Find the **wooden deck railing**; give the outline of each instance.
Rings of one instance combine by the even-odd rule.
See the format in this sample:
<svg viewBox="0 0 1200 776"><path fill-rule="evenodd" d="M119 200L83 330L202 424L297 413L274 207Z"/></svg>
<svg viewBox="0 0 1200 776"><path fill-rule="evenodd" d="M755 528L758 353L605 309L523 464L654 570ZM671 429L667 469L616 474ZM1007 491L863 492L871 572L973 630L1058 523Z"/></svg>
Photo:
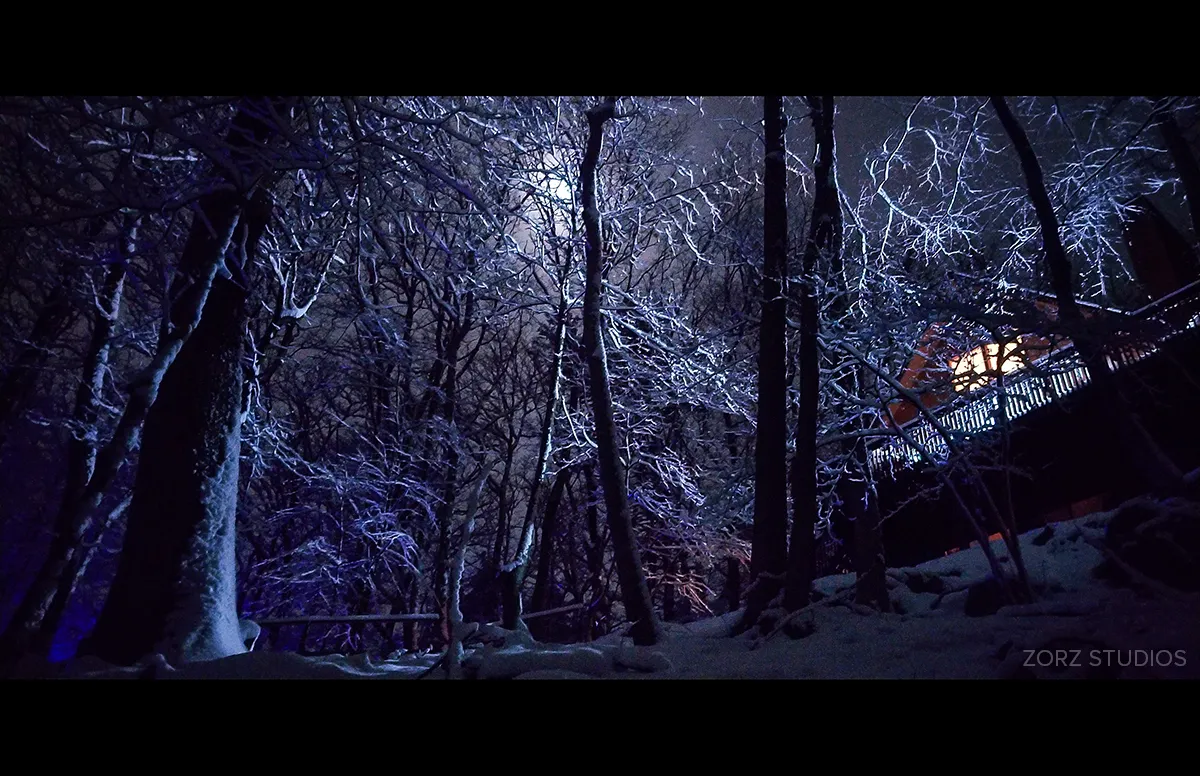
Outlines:
<svg viewBox="0 0 1200 776"><path fill-rule="evenodd" d="M1009 374L996 384L933 409L934 417L952 434L968 438L997 428L1003 395L1006 420L1012 421L1057 399L1061 399L1089 384L1092 378L1072 344L1019 371ZM1125 344L1110 350L1106 356L1110 369L1117 371L1158 353L1164 344L1185 334L1200 332L1200 280L1129 314L1133 318L1153 322L1168 333L1153 342ZM877 475L893 476L898 468L905 468L920 462L921 454L897 435L873 446L868 455L869 465ZM945 441L924 417L919 416L900 427L917 443L930 452L939 464L945 462L948 451Z"/></svg>

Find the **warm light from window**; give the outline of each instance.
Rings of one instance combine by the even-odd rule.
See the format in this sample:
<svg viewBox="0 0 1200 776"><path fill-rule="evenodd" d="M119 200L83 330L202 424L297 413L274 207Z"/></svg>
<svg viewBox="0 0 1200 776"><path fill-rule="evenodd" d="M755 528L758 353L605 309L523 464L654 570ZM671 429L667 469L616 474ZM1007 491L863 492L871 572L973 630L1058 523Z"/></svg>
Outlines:
<svg viewBox="0 0 1200 776"><path fill-rule="evenodd" d="M954 390L959 392L973 391L987 384L990 379L1000 373L1007 374L1025 367L1023 353L1019 352L1020 342L1010 342L1005 347L1004 359L999 359L1000 349L999 344L993 343L975 348L958 360L954 367Z"/></svg>

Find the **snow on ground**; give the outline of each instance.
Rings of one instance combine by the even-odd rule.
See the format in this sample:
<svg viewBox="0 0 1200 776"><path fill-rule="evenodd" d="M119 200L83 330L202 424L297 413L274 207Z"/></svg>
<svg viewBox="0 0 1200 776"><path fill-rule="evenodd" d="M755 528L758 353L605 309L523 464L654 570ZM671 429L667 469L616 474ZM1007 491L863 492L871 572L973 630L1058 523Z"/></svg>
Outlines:
<svg viewBox="0 0 1200 776"><path fill-rule="evenodd" d="M404 660L372 662L366 655L307 657L292 653L266 651L246 653L211 661L192 663L178 667L170 666L162 655L155 655L132 667L116 668L90 657L68 662L61 678L118 679L400 679L415 678L426 672L438 656L414 657Z"/></svg>
<svg viewBox="0 0 1200 776"><path fill-rule="evenodd" d="M735 615L698 624L699 629L677 634L661 648L676 668L666 675L677 677L765 678L921 678L1160 677L1165 678L1200 677L1200 596L1185 594L1150 597L1100 581L1093 572L1104 558L1086 539L1102 540L1110 512L1053 525L1052 532L1034 531L1019 538L1032 586L1040 594L1036 604L1003 607L989 616L966 616L967 588L990 576L985 556L975 547L912 568L888 570L889 593L897 613L883 614L849 604L854 574L823 578L815 586L827 598L798 616L812 624L812 634L795 641L782 633L764 642L754 636L714 639L714 631L734 625ZM996 540L991 547L1002 559L1008 556L1003 543Z"/></svg>
<svg viewBox="0 0 1200 776"><path fill-rule="evenodd" d="M808 635L795 639L782 632L766 640L755 634L730 636L739 616L736 612L686 625L666 624L666 641L654 648L635 647L616 633L588 644L550 646L490 624L481 627L464 663L467 677L499 679L674 678L800 679L809 678L1200 678L1200 594L1136 591L1100 580L1094 572L1104 558L1088 540L1101 541L1112 513L1101 513L1023 535L1019 542L1037 600L1034 604L1004 607L984 616L967 615L968 588L989 578L989 568L980 548L967 549L913 568L889 569L888 583L895 612L884 614L851 604L854 574L823 578L815 584L821 600L797 616ZM80 660L67 665L62 676L86 678L443 678L436 655L411 655L401 659L372 662L362 655L309 658L287 653L255 652L215 661L172 667L159 655L132 668L120 669ZM1004 543L996 540L991 549L1004 560L1008 557Z"/></svg>

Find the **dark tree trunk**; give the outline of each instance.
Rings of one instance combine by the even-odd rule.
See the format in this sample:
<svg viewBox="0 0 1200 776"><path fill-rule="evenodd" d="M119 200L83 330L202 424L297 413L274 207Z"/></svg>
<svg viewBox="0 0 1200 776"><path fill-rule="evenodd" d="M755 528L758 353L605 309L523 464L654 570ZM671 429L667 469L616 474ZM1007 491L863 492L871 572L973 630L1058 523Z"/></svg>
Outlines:
<svg viewBox="0 0 1200 776"><path fill-rule="evenodd" d="M781 96L765 96L764 102L765 157L764 162L764 260L762 278L762 307L759 339L755 452L755 489L750 570L751 586L747 592L743 628L753 627L769 603L779 593L787 566L787 431L786 303L784 282L787 274L786 121Z"/></svg>
<svg viewBox="0 0 1200 776"><path fill-rule="evenodd" d="M661 630L652 605L636 542L625 484L625 470L617 451L617 439L602 328L603 272L601 224L596 194L596 171L602 146L604 124L613 117L616 97L609 99L587 111L589 134L580 173L585 227L586 281L583 316L584 336L599 466L618 576L627 618L632 624L630 634L637 645L652 645L660 639Z"/></svg>
<svg viewBox="0 0 1200 776"><path fill-rule="evenodd" d="M819 261L822 256L830 257L839 252L842 223L834 167L834 99L829 96L806 97L811 113L816 145L814 168L815 191L808 238L803 257L801 282L799 364L798 368L799 406L792 474L793 523L790 542L784 607L791 612L809 604L815 569L815 528L818 512L816 440L819 400L818 308L816 278Z"/></svg>
<svg viewBox="0 0 1200 776"><path fill-rule="evenodd" d="M26 631L21 636L13 635L19 643L13 647L18 650L29 649L41 656L48 655L60 620L72 593L92 554L92 548L81 548L82 536L75 538L70 521L74 508L82 500L95 469L97 452L95 424L98 418L114 329L118 320L126 269L122 261L110 266L105 274L80 384L76 392L73 420L82 431L82 436L73 435L67 446L67 475L51 549L11 626ZM111 521L124 510L123 506L112 510L96 531L93 544L99 542ZM136 227L132 222L127 225L123 249L129 256L136 240ZM39 635L30 642L29 637L35 627ZM53 581L55 587L52 594L48 591Z"/></svg>
<svg viewBox="0 0 1200 776"><path fill-rule="evenodd" d="M1183 185L1193 227L1193 241L1200 241L1200 167L1172 112L1166 110L1158 121L1158 127L1166 145L1176 171Z"/></svg>
<svg viewBox="0 0 1200 776"><path fill-rule="evenodd" d="M88 651L113 663L127 664L159 651L172 663L214 659L245 652L236 606L236 521L247 315L244 290L230 276L215 277L199 324L163 378L160 394L147 416L127 531L116 577L88 645ZM266 191L260 191L239 226L239 241L245 248L239 266L249 268L271 213Z"/></svg>
<svg viewBox="0 0 1200 776"><path fill-rule="evenodd" d="M446 658L446 667L448 678L461 678L464 653L462 641L464 637L464 619L461 607L461 592L467 551L475 523L475 516L481 495L489 473L484 470L471 488L463 522L459 528L456 543L456 550L449 572L447 592L447 620L448 640Z"/></svg>
<svg viewBox="0 0 1200 776"><path fill-rule="evenodd" d="M735 611L740 607L741 593L741 563L739 558L730 556L726 561L725 585L724 594L727 611L731 612Z"/></svg>
<svg viewBox="0 0 1200 776"><path fill-rule="evenodd" d="M243 292L227 279L216 279L200 324L164 379L159 399L147 417L129 524L118 572L90 643L96 655L115 663L128 664L148 653L162 651L172 660L211 659L241 652L233 581L234 527L241 417Z"/></svg>
<svg viewBox="0 0 1200 776"><path fill-rule="evenodd" d="M856 575L855 599L857 604L875 607L884 612L890 611L891 607L886 585L886 565L882 533L882 524L878 500L868 463L868 457L865 437L860 437L854 441L850 461L850 477L855 481L850 498L858 497L856 501L849 505L854 522L854 560Z"/></svg>
<svg viewBox="0 0 1200 776"><path fill-rule="evenodd" d="M1145 427L1121 397L1104 353L1104 345L1090 333L1075 299L1072 269L1061 241L1058 220L1045 185L1041 166L1026 133L1002 96L994 96L989 98L1020 159L1030 198L1034 206L1042 233L1044 257L1055 294L1059 317L1082 359L1105 406L1112 411L1112 428L1121 449L1127 451L1129 464L1141 477L1147 486L1161 495L1176 494L1183 490L1182 473L1153 439Z"/></svg>
<svg viewBox="0 0 1200 776"><path fill-rule="evenodd" d="M272 214L268 190L258 187L263 170L254 149L274 134L259 106L246 105L236 115L227 137L237 192L220 191L202 198L181 258L169 325L164 327L154 363L132 396L114 438L125 446L114 451L112 442L97 458L97 473L118 467L105 456L127 452L137 430L130 407L144 412L145 428L123 551L110 592L95 629L79 650L124 665L152 652L162 652L171 663L213 659L246 651L236 608L236 516L244 376L242 359L247 335L246 291L233 277L244 279L251 272L259 240Z"/></svg>
<svg viewBox="0 0 1200 776"><path fill-rule="evenodd" d="M73 313L69 292L70 276L65 271L55 286L41 303L26 342L4 374L4 379L0 383L0 448L4 444L32 394L40 368L50 353L52 344L69 322Z"/></svg>
<svg viewBox="0 0 1200 776"><path fill-rule="evenodd" d="M475 299L473 291L467 289L460 301L454 297L454 285L447 276L444 299L447 308L453 306L455 314L450 322L449 336L435 372L438 376L444 375L441 390L440 412L447 434L454 434L458 409L457 382L460 350L474 322ZM437 511L438 537L434 573L434 593L438 608L445 616L443 627L445 639L451 639L448 604L450 561L450 533L455 499L458 487L458 471L460 460L458 440L451 437L445 440L446 451L445 456L442 503ZM476 265L476 256L472 251L466 255L465 271L468 276L473 275ZM430 397L437 394L431 391Z"/></svg>
<svg viewBox="0 0 1200 776"><path fill-rule="evenodd" d="M866 436L858 436L841 448L846 457L846 471L839 486L835 511L835 525L840 523L844 543L849 546L849 555L856 574L856 603L873 607L886 612L891 608L886 585L886 562L884 553L881 518L877 496L869 465ZM841 208L835 204L834 248L829 252L826 277L835 290L828 309L829 325L845 327L851 318L851 302L854 297L841 248ZM859 365L855 369L840 368L838 380L842 392L849 396L862 396L864 388L874 384L870 371L865 366ZM871 417L863 412L854 410L853 419L844 427L847 432L865 431L871 424ZM831 107L825 145L832 151L834 144L833 111ZM831 175L828 188L837 200L836 178ZM833 173L831 158L828 173Z"/></svg>
<svg viewBox="0 0 1200 776"><path fill-rule="evenodd" d="M208 195L200 201L201 215L194 223L180 260L180 270L171 288L170 326L162 331L153 359L131 386L130 395L111 439L93 456L89 451L79 463L83 470L92 469L80 494L65 493L55 523L55 533L47 557L0 641L0 660L7 662L34 645L34 637L43 624L57 594L66 594L65 577L80 573L83 564L78 551L93 525L93 516L130 451L137 445L146 416L157 400L163 378L198 325L216 273L233 236L241 212L238 197L222 192ZM105 355L92 350L89 360Z"/></svg>
<svg viewBox="0 0 1200 776"><path fill-rule="evenodd" d="M419 591L420 587L417 576L415 574L406 582L402 602L402 610L411 613L417 613L420 600ZM403 623L402 632L404 650L411 652L419 649L417 625L417 621L410 620Z"/></svg>
<svg viewBox="0 0 1200 776"><path fill-rule="evenodd" d="M587 528L587 541L586 550L589 578L589 586L593 603L592 610L589 614L588 641L593 637L598 622L607 621L609 614L609 604L603 566L605 541L601 533L596 499L597 491L592 465L590 463L583 466L586 488L586 504L585 509Z"/></svg>
<svg viewBox="0 0 1200 776"><path fill-rule="evenodd" d="M445 459L445 476L442 486L442 502L436 512L438 534L434 566L434 596L438 611L448 618L447 601L448 602L451 525L453 517L454 502L458 485L458 470L460 462L460 455L456 444L451 440ZM447 418L448 425L453 423L453 408L456 403L455 381L452 375L448 382L447 391L450 413ZM444 636L449 639L449 619L443 622Z"/></svg>
<svg viewBox="0 0 1200 776"><path fill-rule="evenodd" d="M662 611L663 620L667 622L675 621L677 614L677 580L683 576L680 571L677 558L667 550L668 554L663 558L662 567L663 571L661 584L662 592Z"/></svg>
<svg viewBox="0 0 1200 776"><path fill-rule="evenodd" d="M510 528L509 515L511 508L509 502L509 491L514 458L516 451L516 442L514 437L507 445L501 482L497 487L497 521L489 567L496 582L495 590L489 590L488 605L489 612L493 610L493 604L500 606L500 614L503 614L502 601L496 596L503 596L499 589L503 581L501 577L505 557L508 549Z"/></svg>
<svg viewBox="0 0 1200 776"><path fill-rule="evenodd" d="M502 625L508 629L518 629L522 611L521 590L525 582L534 541L535 519L539 494L549 463L555 412L559 399L568 311L567 289L563 287L555 322L554 348L547 381L547 399L540 430L538 451L533 478L515 558L501 570L503 612Z"/></svg>
<svg viewBox="0 0 1200 776"><path fill-rule="evenodd" d="M547 500L541 530L541 542L538 555L538 563L535 582L531 598L532 609L536 612L547 608L547 599L553 576L554 539L558 529L559 510L564 490L570 477L571 468L563 468L556 476Z"/></svg>

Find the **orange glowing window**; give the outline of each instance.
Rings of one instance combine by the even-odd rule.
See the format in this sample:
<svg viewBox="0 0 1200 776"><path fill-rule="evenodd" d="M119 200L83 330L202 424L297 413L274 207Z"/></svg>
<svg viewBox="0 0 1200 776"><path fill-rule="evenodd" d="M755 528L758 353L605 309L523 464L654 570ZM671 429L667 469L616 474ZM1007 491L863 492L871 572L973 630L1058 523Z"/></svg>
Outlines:
<svg viewBox="0 0 1200 776"><path fill-rule="evenodd" d="M960 393L973 391L985 385L998 374L1007 374L1022 369L1026 365L1025 352L1019 341L1007 343L1004 350L1004 356L1000 359L1000 345L993 343L975 348L951 364L954 372L954 390Z"/></svg>

